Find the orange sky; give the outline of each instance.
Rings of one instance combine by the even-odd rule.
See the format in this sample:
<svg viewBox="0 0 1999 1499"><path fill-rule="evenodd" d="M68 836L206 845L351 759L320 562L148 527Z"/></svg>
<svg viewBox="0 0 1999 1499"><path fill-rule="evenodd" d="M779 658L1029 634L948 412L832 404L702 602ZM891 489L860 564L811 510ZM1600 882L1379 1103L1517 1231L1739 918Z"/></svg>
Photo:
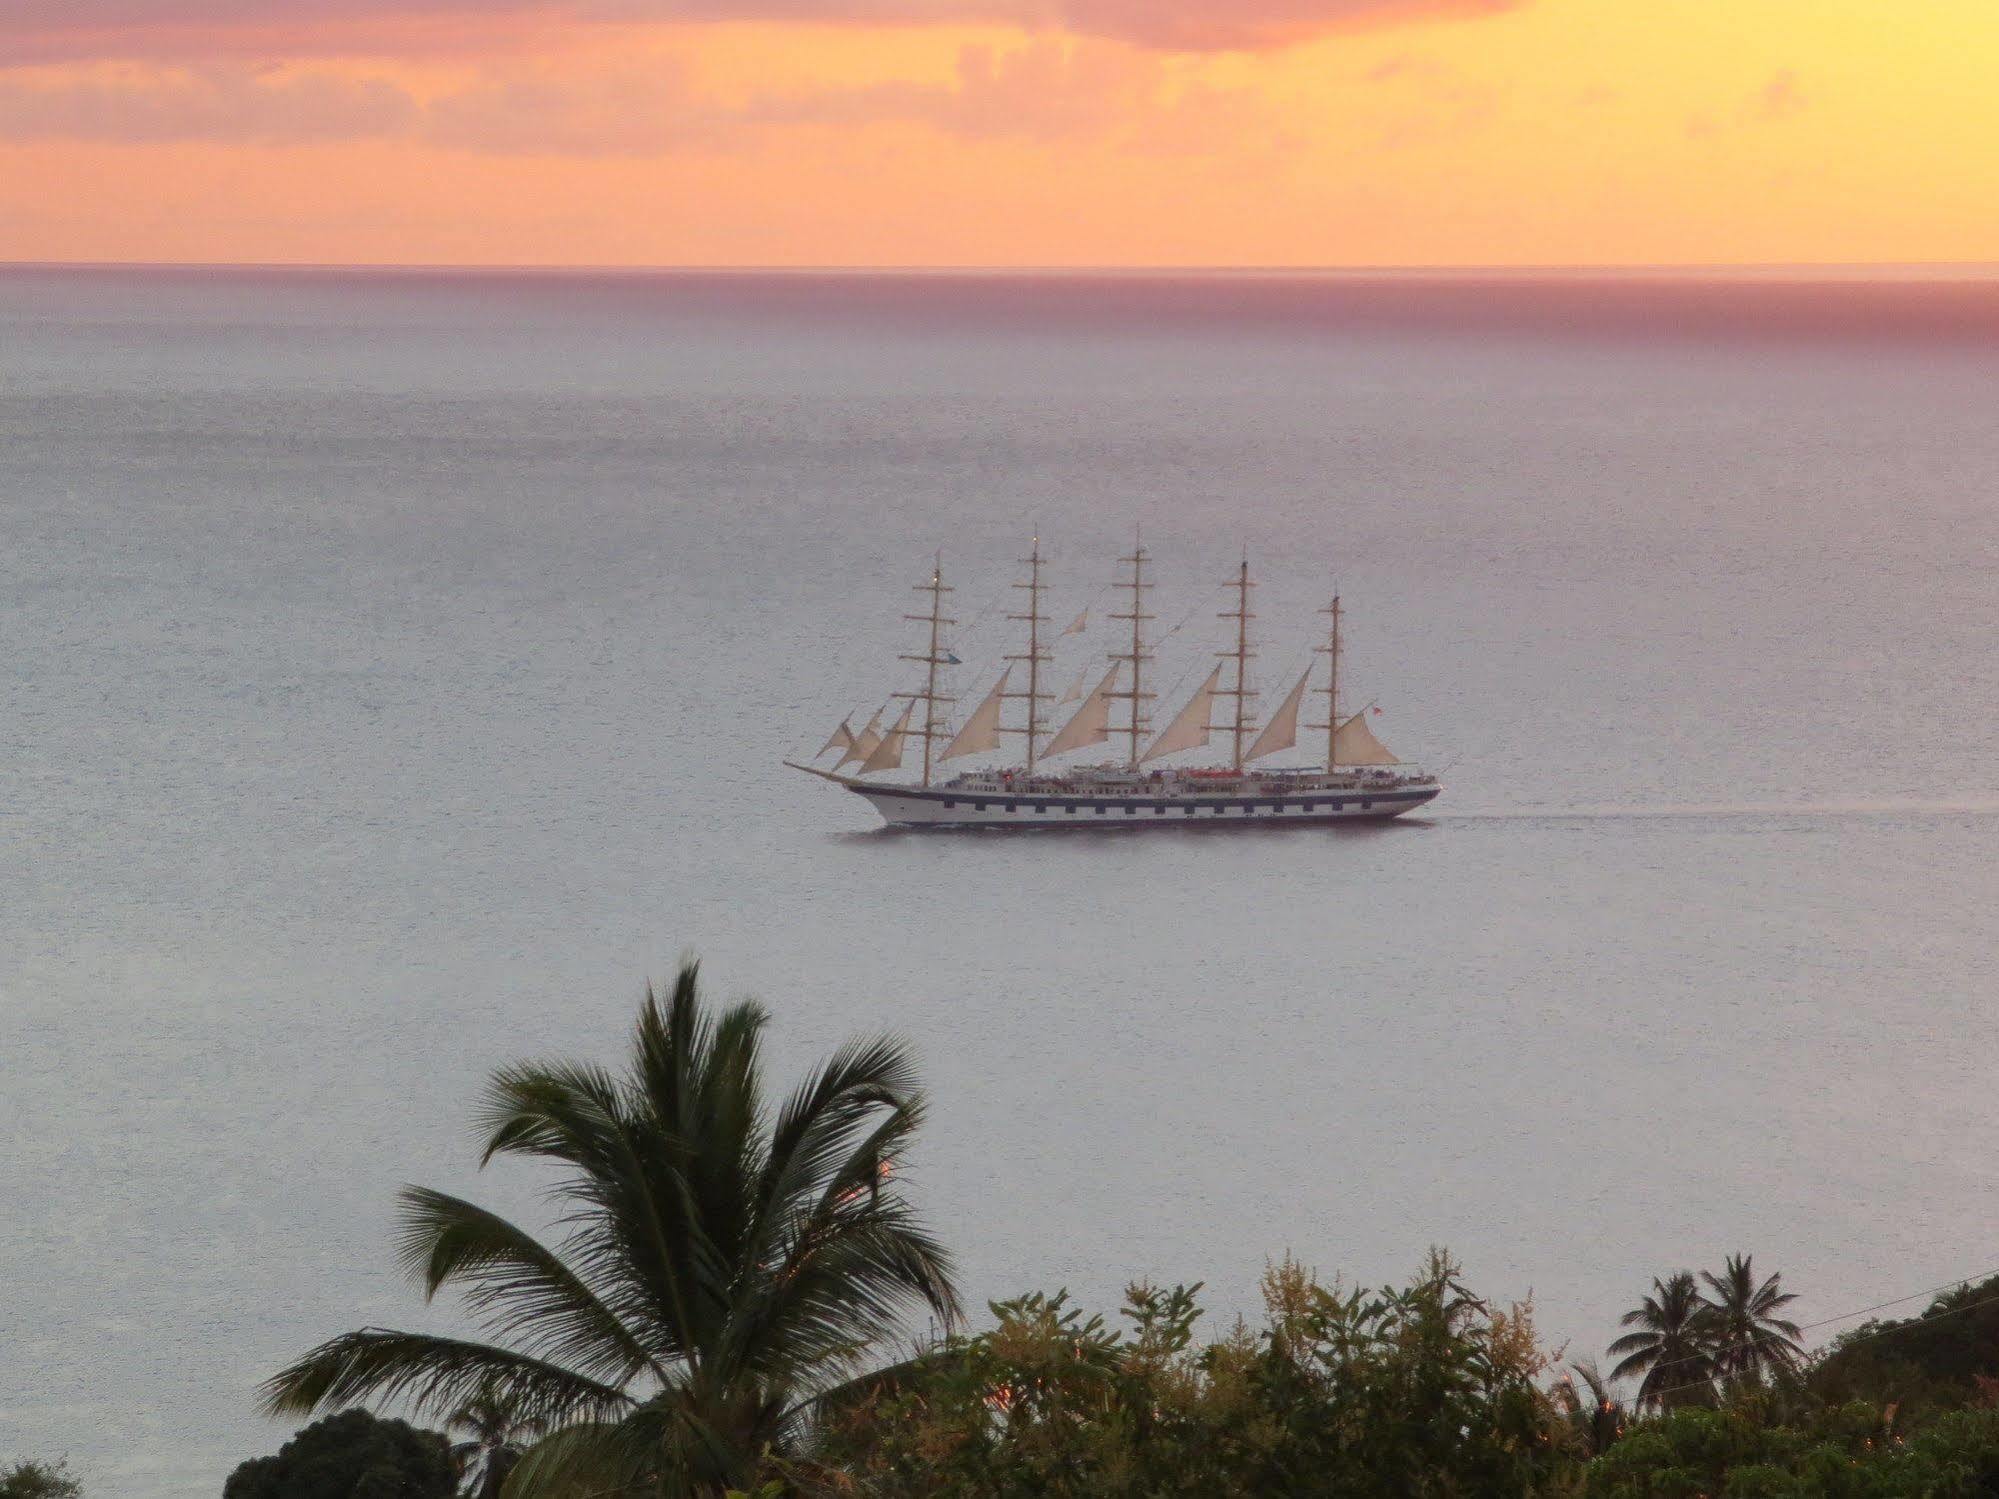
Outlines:
<svg viewBox="0 0 1999 1499"><path fill-rule="evenodd" d="M0 259L555 264L1347 265L1999 261L1999 0L311 0L11 0L0 12Z"/></svg>

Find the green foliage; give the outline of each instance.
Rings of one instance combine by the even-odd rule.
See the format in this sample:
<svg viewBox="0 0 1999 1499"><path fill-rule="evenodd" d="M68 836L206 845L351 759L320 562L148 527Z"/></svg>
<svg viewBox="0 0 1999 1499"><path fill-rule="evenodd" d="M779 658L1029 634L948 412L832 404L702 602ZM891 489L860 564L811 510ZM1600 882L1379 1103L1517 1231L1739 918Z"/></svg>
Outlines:
<svg viewBox="0 0 1999 1499"><path fill-rule="evenodd" d="M1587 1499L1691 1499L1700 1495L1727 1499L1953 1499L1999 1494L1999 1411L1957 1412L1908 1438L1886 1431L1878 1409L1859 1403L1831 1409L1803 1427L1762 1425L1742 1410L1679 1410L1634 1431L1587 1468Z"/></svg>
<svg viewBox="0 0 1999 1499"><path fill-rule="evenodd" d="M66 1463L59 1460L52 1464L29 1461L20 1462L0 1474L0 1499L82 1499L82 1486L69 1475Z"/></svg>
<svg viewBox="0 0 1999 1499"><path fill-rule="evenodd" d="M829 1420L820 1459L863 1493L885 1496L1163 1496L1266 1492L1303 1496L1531 1494L1548 1492L1572 1465L1560 1416L1532 1382L1542 1368L1527 1308L1494 1309L1465 1291L1449 1258L1437 1252L1409 1287L1368 1292L1324 1286L1288 1258L1265 1275L1265 1324L1196 1348L1197 1287L1131 1287L1117 1328L1070 1305L1064 1294L994 1304L992 1330L952 1342L907 1369L893 1387Z"/></svg>
<svg viewBox="0 0 1999 1499"><path fill-rule="evenodd" d="M1709 1373L1688 1405L1660 1380L1647 1403L1664 1411L1640 1420L1588 1363L1555 1375L1535 1346L1527 1309L1494 1309L1465 1290L1449 1258L1437 1253L1408 1287L1371 1292L1323 1286L1288 1259L1265 1276L1263 1323L1203 1344L1195 1339L1198 1288L1133 1286L1116 1326L1072 1306L1063 1294L996 1303L992 1330L936 1348L827 1423L819 1483L796 1482L790 1493L1012 1499L1097 1495L1147 1499L1261 1493L1344 1499L1562 1496L1608 1499L1999 1499L1999 1409L1960 1411L1922 1425L1891 1401L1828 1401L1817 1387L1820 1369L1794 1369L1778 1277L1757 1277L1744 1256L1702 1284L1691 1273L1654 1284L1653 1310L1626 1323L1647 1337L1626 1352L1659 1349L1658 1333L1699 1326ZM1971 1357L1950 1369L1976 1375L1976 1353L1951 1340L1945 1348ZM1671 1340L1636 1372L1673 1363Z"/></svg>
<svg viewBox="0 0 1999 1499"><path fill-rule="evenodd" d="M1669 1275L1623 1320L1608 1378L1583 1362L1558 1375L1536 1345L1530 1306L1495 1307L1472 1294L1441 1250L1403 1288L1326 1286L1290 1258L1266 1269L1262 1321L1201 1339L1200 1285L1132 1285L1114 1318L1073 1306L1065 1291L991 1303L992 1327L962 1336L948 1260L901 1195L894 1171L922 1119L922 1100L903 1049L886 1039L846 1046L773 1109L765 1101L759 1051L765 1013L746 1002L709 1014L689 963L664 1004L648 992L624 1072L565 1062L515 1066L495 1075L484 1110L485 1160L508 1155L557 1165L561 1237L550 1244L461 1198L406 1188L400 1258L427 1297L449 1286L483 1324L484 1341L364 1328L318 1347L268 1383L269 1409L302 1414L397 1398L447 1422L459 1442L349 1409L230 1476L225 1499L442 1499L459 1485L475 1499L1173 1499L1259 1493L1314 1499L1999 1499L1999 1279L1951 1294L1908 1322L1869 1323L1807 1363L1780 1279L1733 1255L1720 1273ZM894 1365L869 1367L905 1312L922 1308L943 1324L945 1339ZM0 1499L81 1499L64 1470L25 1463L0 1476ZM1635 1413L1612 1389L1638 1379Z"/></svg>
<svg viewBox="0 0 1999 1499"><path fill-rule="evenodd" d="M495 1075L484 1106L485 1160L508 1155L558 1166L564 1236L553 1245L466 1200L423 1188L405 1190L401 1261L427 1296L452 1287L483 1324L488 1342L368 1328L331 1340L273 1378L266 1389L273 1412L305 1413L371 1400L403 1400L438 1418L496 1401L518 1431L548 1430L510 1469L506 1499L569 1499L573 1495L714 1496L760 1483L798 1447L820 1402L834 1397L911 1307L952 1324L958 1311L946 1254L919 1223L892 1174L922 1121L922 1099L904 1049L885 1039L845 1046L774 1109L767 1105L759 1053L766 1013L748 1001L708 1013L690 962L664 1005L648 991L623 1075L576 1062L515 1065Z"/></svg>
<svg viewBox="0 0 1999 1499"><path fill-rule="evenodd" d="M1736 1411L1680 1409L1626 1437L1590 1466L1589 1492L1593 1499L1631 1499L1720 1493L1729 1473L1735 1469L1759 1469L1768 1465L1767 1441L1770 1434Z"/></svg>
<svg viewBox="0 0 1999 1499"><path fill-rule="evenodd" d="M1999 1277L1942 1295L1917 1317L1864 1323L1839 1336L1808 1376L1812 1388L1828 1401L1860 1400L1898 1404L1907 1416L1920 1416L1999 1400Z"/></svg>
<svg viewBox="0 0 1999 1499"><path fill-rule="evenodd" d="M1623 1436L1632 1416L1593 1363L1586 1361L1570 1365L1570 1372L1559 1376L1548 1392L1567 1427L1572 1448L1585 1458L1600 1455Z"/></svg>
<svg viewBox="0 0 1999 1499"><path fill-rule="evenodd" d="M254 1459L239 1466L225 1483L224 1499L452 1499L459 1481L447 1438L437 1432L419 1430L401 1421L381 1420L363 1411L349 1411L323 1419L302 1430L274 1456Z"/></svg>

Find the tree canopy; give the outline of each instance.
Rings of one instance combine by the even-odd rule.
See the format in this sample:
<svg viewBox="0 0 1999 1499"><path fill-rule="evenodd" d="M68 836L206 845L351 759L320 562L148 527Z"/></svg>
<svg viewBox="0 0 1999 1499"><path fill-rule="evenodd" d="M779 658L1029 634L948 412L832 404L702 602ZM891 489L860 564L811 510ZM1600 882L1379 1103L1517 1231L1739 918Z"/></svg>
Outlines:
<svg viewBox="0 0 1999 1499"><path fill-rule="evenodd" d="M1940 1295L1916 1317L1867 1321L1838 1336L1810 1376L1814 1386L1833 1399L1894 1400L1908 1410L1946 1410L1974 1403L1999 1403L1999 1276Z"/></svg>
<svg viewBox="0 0 1999 1499"><path fill-rule="evenodd" d="M274 1455L243 1462L227 1479L223 1499L450 1499L457 1492L458 1474L448 1439L438 1432L420 1430L400 1420L384 1420L356 1409L327 1417L303 1429Z"/></svg>
<svg viewBox="0 0 1999 1499"><path fill-rule="evenodd" d="M71 1477L65 1462L46 1463L35 1461L22 1461L0 1473L0 1499L81 1499L83 1491L80 1483Z"/></svg>
<svg viewBox="0 0 1999 1499"><path fill-rule="evenodd" d="M993 1329L948 1343L829 1420L819 1461L838 1478L805 1492L854 1492L903 1499L946 1493L965 1499L1107 1496L1154 1499L1235 1494L1436 1496L1530 1494L1562 1471L1569 1443L1564 1422L1533 1382L1543 1367L1526 1306L1493 1307L1467 1291L1449 1257L1435 1252L1407 1287L1371 1290L1324 1284L1289 1258L1270 1268L1264 1280L1265 1320L1202 1344L1195 1339L1199 1287L1133 1285L1116 1326L1071 1305L1066 1295L1032 1295L993 1305Z"/></svg>
<svg viewBox="0 0 1999 1499"><path fill-rule="evenodd" d="M762 1082L763 1009L746 1001L710 1011L690 963L663 1000L648 991L621 1071L565 1060L515 1065L494 1075L481 1115L482 1165L504 1156L557 1166L555 1235L549 1242L460 1197L414 1186L402 1194L401 1262L423 1293L459 1292L480 1333L463 1339L367 1327L324 1342L267 1384L273 1413L332 1414L230 1477L225 1499L444 1499L457 1485L480 1499L1085 1499L1174 1499L1269 1492L1304 1499L1819 1499L1948 1499L1999 1496L1999 1278L1940 1298L1919 1317L1858 1327L1818 1358L1806 1356L1781 1278L1734 1254L1719 1272L1669 1274L1623 1318L1609 1375L1539 1347L1529 1304L1492 1304L1468 1289L1453 1258L1436 1249L1407 1284L1373 1289L1321 1280L1288 1256L1265 1270L1262 1318L1202 1335L1201 1285L1132 1284L1115 1316L1085 1311L1061 1291L989 1303L990 1326L964 1330L947 1258L909 1204L903 1163L924 1109L907 1054L888 1038L844 1046L774 1104ZM0 1480L0 1499L79 1499L58 1468L28 1474L69 1486L22 1487L24 1468ZM927 1312L942 1332L893 1362L882 1353L911 1312ZM448 1423L459 1441L347 1408L378 1400Z"/></svg>

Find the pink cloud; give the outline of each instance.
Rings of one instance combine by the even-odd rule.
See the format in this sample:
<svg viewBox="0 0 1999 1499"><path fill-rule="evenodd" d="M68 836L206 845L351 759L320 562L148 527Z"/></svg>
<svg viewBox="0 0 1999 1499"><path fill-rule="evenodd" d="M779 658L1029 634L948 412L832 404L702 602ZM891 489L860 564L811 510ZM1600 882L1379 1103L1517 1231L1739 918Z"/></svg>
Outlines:
<svg viewBox="0 0 1999 1499"><path fill-rule="evenodd" d="M1219 0L1056 0L1057 24L1082 34L1106 36L1168 50L1203 51L1281 47L1342 30L1431 20L1476 18L1515 9L1523 0Z"/></svg>
<svg viewBox="0 0 1999 1499"><path fill-rule="evenodd" d="M238 67L218 67L127 77L95 77L49 82L0 77L0 140L58 139L139 143L193 139L267 145L386 137L408 133L420 120L419 104L400 88L384 80L355 80L322 74L284 76Z"/></svg>
<svg viewBox="0 0 1999 1499"><path fill-rule="evenodd" d="M10 0L0 8L0 65L63 60L451 53L465 55L516 50L558 27L628 23L760 21L905 25L984 22L1114 40L1163 51L1267 50L1350 29L1492 15L1515 8L1528 0Z"/></svg>
<svg viewBox="0 0 1999 1499"><path fill-rule="evenodd" d="M578 78L531 70L505 70L429 102L418 133L427 141L453 149L503 155L536 154L580 156L653 155L676 149L723 144L738 123L732 112L707 104L692 92L678 70L654 67L642 72Z"/></svg>
<svg viewBox="0 0 1999 1499"><path fill-rule="evenodd" d="M765 123L857 123L912 120L964 137L1051 137L1100 133L1157 90L1158 65L1122 47L1081 45L1072 48L1045 38L1003 53L982 45L961 49L952 85L918 84L900 81L766 98L750 106L749 116Z"/></svg>
<svg viewBox="0 0 1999 1499"><path fill-rule="evenodd" d="M1200 157L1227 143L1233 150L1273 149L1285 136L1247 92L1173 81L1165 58L1125 44L1039 39L1011 49L963 47L951 84L899 81L800 90L726 104L703 97L671 66L575 73L511 60L488 65L473 82L421 99L391 80L233 62L186 67L130 64L100 65L78 79L0 73L0 139L64 139L134 143L192 140L264 145L393 138L482 153L588 156L653 155L675 150L740 150L773 131L821 125L917 124L960 139L1099 139L1133 151L1169 150Z"/></svg>
<svg viewBox="0 0 1999 1499"><path fill-rule="evenodd" d="M1114 42L1067 43L1043 37L1006 51L980 46L961 48L953 85L890 83L767 99L750 107L745 117L767 123L859 123L897 121L922 124L962 139L1105 137L1133 151L1171 151L1190 156L1207 154L1221 141L1254 149L1272 149L1285 142L1285 133L1267 114L1266 106L1247 91L1171 83L1161 59L1149 51Z"/></svg>

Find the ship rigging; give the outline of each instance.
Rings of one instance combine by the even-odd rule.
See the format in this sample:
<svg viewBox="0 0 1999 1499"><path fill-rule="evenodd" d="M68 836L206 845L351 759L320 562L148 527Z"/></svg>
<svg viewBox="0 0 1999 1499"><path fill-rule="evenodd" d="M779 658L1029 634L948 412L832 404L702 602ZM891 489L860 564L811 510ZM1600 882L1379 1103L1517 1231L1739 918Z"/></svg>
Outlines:
<svg viewBox="0 0 1999 1499"><path fill-rule="evenodd" d="M1123 603L1105 616L1120 628L1102 676L1086 693L1087 667L1055 706L1074 709L1051 732L1043 709L1055 699L1043 687L1054 662L1046 632L1044 557L1038 535L1021 563L1026 575L1009 586L1023 597L1004 617L1025 636L1020 648L1002 655L998 678L953 733L946 712L956 700L940 690L940 670L958 663L946 642L946 595L941 553L918 591L928 600L924 611L903 616L924 629L923 648L899 658L922 667L921 687L890 694L903 710L885 730L878 710L857 734L844 719L813 759L840 752L830 769L797 760L785 763L866 798L890 826L933 829L1212 826L1376 820L1399 816L1434 799L1442 790L1435 777L1399 760L1369 728L1374 703L1343 716L1340 702L1343 606L1337 593L1320 612L1329 618L1325 639L1312 649L1325 657L1324 686L1312 687L1309 663L1259 728L1256 719L1253 583L1247 551L1224 585L1232 606L1219 612L1231 638L1201 683L1162 730L1153 733L1147 684L1155 643L1148 635L1149 553L1137 539L1114 586ZM1326 698L1326 721L1303 726L1325 734L1324 765L1277 768L1257 763L1298 745L1302 704L1309 691ZM1022 743L1021 763L938 776L944 762L994 754L1016 736ZM1219 733L1229 749L1225 768L1155 764L1211 745ZM1117 760L1050 770L1048 763L1116 739L1125 751ZM914 782L886 779L903 768L911 739L922 744ZM1090 615L1087 606L1063 635L1081 633ZM1228 705L1217 722L1217 699Z"/></svg>

